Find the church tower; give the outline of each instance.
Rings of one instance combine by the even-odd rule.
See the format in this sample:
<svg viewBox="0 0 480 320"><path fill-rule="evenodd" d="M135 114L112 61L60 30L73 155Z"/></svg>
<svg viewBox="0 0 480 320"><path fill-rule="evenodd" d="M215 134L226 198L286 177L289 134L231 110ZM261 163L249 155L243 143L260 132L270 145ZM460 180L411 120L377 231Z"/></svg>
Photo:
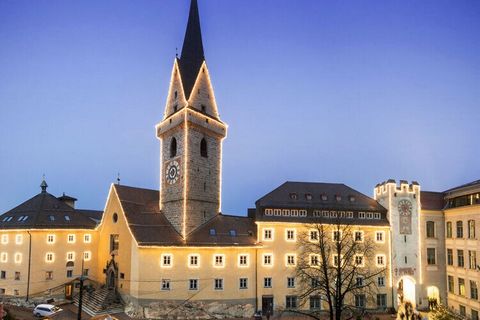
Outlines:
<svg viewBox="0 0 480 320"><path fill-rule="evenodd" d="M220 120L212 86L204 55L197 0L191 0L188 22L180 58L175 59L173 67L163 120L156 127L157 136L161 141L161 162L160 179L161 183L160 200L160 209L185 240L189 233L220 212L221 196L221 176L222 142L226 136L227 126Z"/></svg>

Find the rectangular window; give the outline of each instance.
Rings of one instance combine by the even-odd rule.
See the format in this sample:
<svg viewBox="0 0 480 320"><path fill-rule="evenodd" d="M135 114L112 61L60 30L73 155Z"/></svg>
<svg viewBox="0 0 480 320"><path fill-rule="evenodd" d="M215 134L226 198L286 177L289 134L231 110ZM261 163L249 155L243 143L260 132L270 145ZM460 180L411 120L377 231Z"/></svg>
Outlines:
<svg viewBox="0 0 480 320"><path fill-rule="evenodd" d="M89 234L84 234L84 243L91 243L91 235Z"/></svg>
<svg viewBox="0 0 480 320"><path fill-rule="evenodd" d="M355 255L355 265L358 267L362 267L364 266L364 262L363 255Z"/></svg>
<svg viewBox="0 0 480 320"><path fill-rule="evenodd" d="M22 262L22 253L15 253L14 258L15 263L19 264L20 263Z"/></svg>
<svg viewBox="0 0 480 320"><path fill-rule="evenodd" d="M476 300L478 300L478 291L477 282L475 281L470 280L470 298Z"/></svg>
<svg viewBox="0 0 480 320"><path fill-rule="evenodd" d="M464 267L464 251L462 250L457 250L457 263L458 267Z"/></svg>
<svg viewBox="0 0 480 320"><path fill-rule="evenodd" d="M190 256L189 254L189 267L199 267L199 255L195 254L191 254Z"/></svg>
<svg viewBox="0 0 480 320"><path fill-rule="evenodd" d="M295 288L295 278L293 277L287 277L287 287L290 288Z"/></svg>
<svg viewBox="0 0 480 320"><path fill-rule="evenodd" d="M447 264L453 266L453 250L451 249L447 249Z"/></svg>
<svg viewBox="0 0 480 320"><path fill-rule="evenodd" d="M52 244L55 243L55 235L49 234L51 235L47 235L47 242L48 244Z"/></svg>
<svg viewBox="0 0 480 320"><path fill-rule="evenodd" d="M83 269L83 276L88 277L89 273L89 269Z"/></svg>
<svg viewBox="0 0 480 320"><path fill-rule="evenodd" d="M89 261L91 258L91 252L89 251L85 251L84 254L83 258L85 261Z"/></svg>
<svg viewBox="0 0 480 320"><path fill-rule="evenodd" d="M459 312L460 316L465 317L466 317L466 307L463 305L459 305Z"/></svg>
<svg viewBox="0 0 480 320"><path fill-rule="evenodd" d="M310 265L313 266L318 266L319 264L319 255L315 254L310 254Z"/></svg>
<svg viewBox="0 0 480 320"><path fill-rule="evenodd" d="M463 238L463 221L458 221L457 220L456 225L457 238Z"/></svg>
<svg viewBox="0 0 480 320"><path fill-rule="evenodd" d="M75 235L73 234L68 234L67 237L67 242L70 243L75 243Z"/></svg>
<svg viewBox="0 0 480 320"><path fill-rule="evenodd" d="M337 267L338 265L339 267L340 261L340 257L338 255L334 254L333 257L333 266Z"/></svg>
<svg viewBox="0 0 480 320"><path fill-rule="evenodd" d="M46 271L45 276L45 280L53 280L53 271Z"/></svg>
<svg viewBox="0 0 480 320"><path fill-rule="evenodd" d="M297 308L297 296L286 296L286 308L289 309L293 309Z"/></svg>
<svg viewBox="0 0 480 320"><path fill-rule="evenodd" d="M477 265L476 262L476 251L469 250L468 252L469 254L469 268L475 270Z"/></svg>
<svg viewBox="0 0 480 320"><path fill-rule="evenodd" d="M471 239L475 239L475 221L473 220L469 220L468 223L468 238Z"/></svg>
<svg viewBox="0 0 480 320"><path fill-rule="evenodd" d="M269 228L265 228L264 230L263 228L263 240L266 241L272 241L273 239L273 229Z"/></svg>
<svg viewBox="0 0 480 320"><path fill-rule="evenodd" d="M426 237L429 238L434 238L435 236L435 223L432 221L427 221L426 224Z"/></svg>
<svg viewBox="0 0 480 320"><path fill-rule="evenodd" d="M111 252L118 251L119 249L119 235L117 234L111 234L110 237L110 250Z"/></svg>
<svg viewBox="0 0 480 320"><path fill-rule="evenodd" d="M189 279L189 290L198 290L198 279Z"/></svg>
<svg viewBox="0 0 480 320"><path fill-rule="evenodd" d="M248 287L248 279L246 278L240 278L239 281L239 288L242 289L247 289Z"/></svg>
<svg viewBox="0 0 480 320"><path fill-rule="evenodd" d="M452 226L452 222L448 221L450 222L446 222L446 236L447 238L451 238L453 237Z"/></svg>
<svg viewBox="0 0 480 320"><path fill-rule="evenodd" d="M8 234L3 234L1 237L1 243L4 244L8 244L8 239L9 241L8 236Z"/></svg>
<svg viewBox="0 0 480 320"><path fill-rule="evenodd" d="M3 269L0 273L0 279L6 279L6 271L3 271Z"/></svg>
<svg viewBox="0 0 480 320"><path fill-rule="evenodd" d="M264 280L264 288L271 288L272 286L272 278L270 277L265 277Z"/></svg>
<svg viewBox="0 0 480 320"><path fill-rule="evenodd" d="M462 278L458 278L458 285L459 291L459 295L464 296L465 296L465 280Z"/></svg>
<svg viewBox="0 0 480 320"><path fill-rule="evenodd" d="M363 240L363 231L355 231L354 237L356 242L362 242Z"/></svg>
<svg viewBox="0 0 480 320"><path fill-rule="evenodd" d="M363 294L357 294L359 295L355 295L355 306L358 308L364 308L365 306L365 295Z"/></svg>
<svg viewBox="0 0 480 320"><path fill-rule="evenodd" d="M287 254L286 257L286 266L295 266L296 264L295 254Z"/></svg>
<svg viewBox="0 0 480 320"><path fill-rule="evenodd" d="M217 254L215 255L214 256L214 267L224 267L225 265L225 256L222 254Z"/></svg>
<svg viewBox="0 0 480 320"><path fill-rule="evenodd" d="M73 270L67 270L66 275L67 278L72 278L73 276Z"/></svg>
<svg viewBox="0 0 480 320"><path fill-rule="evenodd" d="M384 287L385 285L385 277L381 276L377 278L377 283L379 287Z"/></svg>
<svg viewBox="0 0 480 320"><path fill-rule="evenodd" d="M319 296L311 296L309 300L310 300L310 310L320 310L321 308L321 300Z"/></svg>
<svg viewBox="0 0 480 320"><path fill-rule="evenodd" d="M377 255L376 258L376 265L379 267L384 267L385 265L385 256L383 255Z"/></svg>
<svg viewBox="0 0 480 320"><path fill-rule="evenodd" d="M386 304L387 299L387 295L385 294L377 294L377 307L382 309L387 307L387 302Z"/></svg>
<svg viewBox="0 0 480 320"><path fill-rule="evenodd" d="M309 237L310 241L315 242L319 240L319 238L318 231L316 230L310 230L309 235Z"/></svg>
<svg viewBox="0 0 480 320"><path fill-rule="evenodd" d="M170 290L170 280L168 279L162 279L161 284L161 290Z"/></svg>
<svg viewBox="0 0 480 320"><path fill-rule="evenodd" d="M287 241L291 241L292 242L296 240L296 234L295 229L286 229L286 239Z"/></svg>
<svg viewBox="0 0 480 320"><path fill-rule="evenodd" d="M239 257L239 266L242 267L248 267L249 263L248 262L248 255L246 254L240 254Z"/></svg>
<svg viewBox="0 0 480 320"><path fill-rule="evenodd" d="M341 239L341 231L333 231L333 235L332 237L334 241L340 241Z"/></svg>
<svg viewBox="0 0 480 320"><path fill-rule="evenodd" d="M364 285L364 281L363 277L356 277L356 287L363 287Z"/></svg>
<svg viewBox="0 0 480 320"><path fill-rule="evenodd" d="M430 265L435 265L436 263L436 252L435 248L427 248L427 264Z"/></svg>
<svg viewBox="0 0 480 320"><path fill-rule="evenodd" d="M449 293L454 293L454 280L453 276L450 276L449 274L448 279L448 289Z"/></svg>
<svg viewBox="0 0 480 320"><path fill-rule="evenodd" d="M471 312L471 320L479 320L479 315L477 310L472 309Z"/></svg>
<svg viewBox="0 0 480 320"><path fill-rule="evenodd" d="M385 242L384 241L384 233L383 231L380 231L376 232L376 242L381 243Z"/></svg>
<svg viewBox="0 0 480 320"><path fill-rule="evenodd" d="M75 253L73 252L67 252L67 261L71 261L75 260Z"/></svg>
<svg viewBox="0 0 480 320"><path fill-rule="evenodd" d="M46 262L53 262L54 260L54 253L48 252L50 253L46 253L46 259L45 257Z"/></svg>
<svg viewBox="0 0 480 320"><path fill-rule="evenodd" d="M223 290L223 279L214 279L214 289L217 290Z"/></svg>
<svg viewBox="0 0 480 320"><path fill-rule="evenodd" d="M173 258L171 254L162 254L161 257L161 267L172 267L172 262Z"/></svg>
<svg viewBox="0 0 480 320"><path fill-rule="evenodd" d="M16 280L20 280L20 272L15 272L15 276L14 279Z"/></svg>
<svg viewBox="0 0 480 320"><path fill-rule="evenodd" d="M263 266L273 266L273 255L271 254L263 254Z"/></svg>
<svg viewBox="0 0 480 320"><path fill-rule="evenodd" d="M23 242L23 235L19 234L17 234L15 238L15 243L18 244L22 244Z"/></svg>

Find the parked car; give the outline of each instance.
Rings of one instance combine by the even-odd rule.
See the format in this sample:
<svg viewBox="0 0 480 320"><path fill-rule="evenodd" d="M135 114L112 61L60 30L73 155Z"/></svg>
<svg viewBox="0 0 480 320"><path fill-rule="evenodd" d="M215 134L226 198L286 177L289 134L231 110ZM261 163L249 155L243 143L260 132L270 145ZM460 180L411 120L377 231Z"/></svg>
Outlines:
<svg viewBox="0 0 480 320"><path fill-rule="evenodd" d="M62 311L62 309L50 304L40 304L36 306L33 311L33 314L38 317L43 317L52 315L58 312Z"/></svg>

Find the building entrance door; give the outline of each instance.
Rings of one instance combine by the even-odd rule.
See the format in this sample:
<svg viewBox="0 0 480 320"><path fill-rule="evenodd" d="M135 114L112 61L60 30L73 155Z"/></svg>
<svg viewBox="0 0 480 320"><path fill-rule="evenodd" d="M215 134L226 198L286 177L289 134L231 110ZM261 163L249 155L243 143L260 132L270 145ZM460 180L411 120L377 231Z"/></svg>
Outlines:
<svg viewBox="0 0 480 320"><path fill-rule="evenodd" d="M65 297L67 300L71 300L73 296L73 284L70 283L65 285Z"/></svg>
<svg viewBox="0 0 480 320"><path fill-rule="evenodd" d="M266 316L268 312L271 315L273 315L274 306L273 303L273 296L262 296L262 315Z"/></svg>

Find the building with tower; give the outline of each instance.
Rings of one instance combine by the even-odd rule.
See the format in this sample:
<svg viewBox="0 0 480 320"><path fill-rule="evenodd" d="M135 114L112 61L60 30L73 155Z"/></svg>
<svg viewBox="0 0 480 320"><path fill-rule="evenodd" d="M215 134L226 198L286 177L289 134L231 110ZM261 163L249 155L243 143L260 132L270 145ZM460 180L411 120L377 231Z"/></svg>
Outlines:
<svg viewBox="0 0 480 320"><path fill-rule="evenodd" d="M228 316L250 317L256 309L273 312L296 308L326 309L323 297L311 296L309 304L299 305L295 273L298 251L297 235L308 232L312 224L332 225L339 221L352 226L359 240L372 238L376 249L374 259L364 262L367 268L386 270L376 278L378 292L373 302L360 295L349 299L359 308L385 310L407 301L424 310L433 301L447 304L460 313L477 320L480 308L478 297L477 232L480 203L480 181L442 192L422 191L419 183L389 180L377 185L371 198L343 184L335 183L287 182L260 198L246 216L226 215L221 212L222 168L222 144L227 135L227 125L221 120L205 58L197 0L192 0L181 56L174 59L163 118L156 126L156 136L160 141L160 190L153 190L112 184L103 211L79 210L74 207L75 199L65 195L56 197L48 193L46 182L42 182L41 193L0 216L0 293L7 297L64 296L71 299L76 296L75 279L82 274L89 277L90 295L100 297L104 307L119 308L121 301L132 316L151 318L187 314L192 317ZM93 303L84 305L92 313L103 311Z"/></svg>

